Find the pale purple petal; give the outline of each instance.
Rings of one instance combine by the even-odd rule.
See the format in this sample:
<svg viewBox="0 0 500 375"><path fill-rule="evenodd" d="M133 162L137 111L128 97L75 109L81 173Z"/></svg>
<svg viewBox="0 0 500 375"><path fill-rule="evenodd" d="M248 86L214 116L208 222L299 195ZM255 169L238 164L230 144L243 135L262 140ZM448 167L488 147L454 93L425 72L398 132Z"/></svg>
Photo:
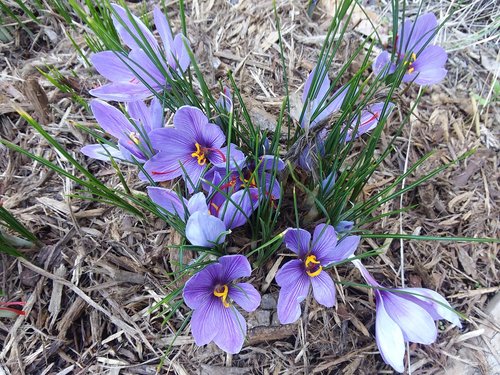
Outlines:
<svg viewBox="0 0 500 375"><path fill-rule="evenodd" d="M336 252L337 236L333 226L324 224L318 224L315 229L312 240L311 250L311 254L315 255L317 260L320 261L321 265L325 266L331 263L337 259Z"/></svg>
<svg viewBox="0 0 500 375"><path fill-rule="evenodd" d="M183 163L182 168L184 172L182 176L186 183L189 193L193 193L197 188L203 173L205 169L205 165L200 165L195 158L191 157Z"/></svg>
<svg viewBox="0 0 500 375"><path fill-rule="evenodd" d="M119 140L118 144L120 151L126 160L133 162L145 163L148 159L135 143L128 137L127 138L123 138Z"/></svg>
<svg viewBox="0 0 500 375"><path fill-rule="evenodd" d="M335 249L333 260L335 262L339 262L343 260L347 259L353 256L359 244L361 237L359 236L347 236L342 239L337 245Z"/></svg>
<svg viewBox="0 0 500 375"><path fill-rule="evenodd" d="M222 206L218 209L218 215L224 222L227 228L233 229L245 224L252 213L257 206L252 196L253 195L258 196L256 189L250 189L246 190L240 190L230 196Z"/></svg>
<svg viewBox="0 0 500 375"><path fill-rule="evenodd" d="M180 33L175 36L173 43L173 47L170 54L166 56L169 60L169 65L178 71L185 72L190 64L191 61L186 45L189 46L189 43L186 37Z"/></svg>
<svg viewBox="0 0 500 375"><path fill-rule="evenodd" d="M161 38L166 53L168 54L172 47L173 43L173 37L171 29L165 16L158 6L155 6L153 10L154 22L157 30Z"/></svg>
<svg viewBox="0 0 500 375"><path fill-rule="evenodd" d="M252 312L258 308L261 302L261 298L260 293L256 290L254 286L248 283L239 283L229 287L229 291L228 296L238 305L243 309L248 312Z"/></svg>
<svg viewBox="0 0 500 375"><path fill-rule="evenodd" d="M195 139L201 138L206 125L209 123L208 119L204 113L198 108L191 106L182 106L176 111L174 116L173 121L175 128L192 135Z"/></svg>
<svg viewBox="0 0 500 375"><path fill-rule="evenodd" d="M445 77L447 73L447 70L443 68L439 68L435 69L429 69L424 71L420 71L416 77L414 81L417 84L422 86L434 84L441 82ZM408 74L404 76L405 78Z"/></svg>
<svg viewBox="0 0 500 375"><path fill-rule="evenodd" d="M118 139L127 138L130 133L135 131L134 127L122 112L116 108L100 100L93 100L89 103L94 116L101 127L104 130L111 135Z"/></svg>
<svg viewBox="0 0 500 375"><path fill-rule="evenodd" d="M152 201L164 209L171 214L178 215L181 220L185 221L186 217L190 213L186 212L186 207L188 203L185 199L181 197L174 191L169 189L158 187L153 187L149 186L151 187L147 187L148 195Z"/></svg>
<svg viewBox="0 0 500 375"><path fill-rule="evenodd" d="M181 166L183 158L185 158L185 155L180 153L172 154L165 151L164 152L160 152L154 156L144 164L144 169L154 181L160 182L161 181L168 181L180 176L184 174Z"/></svg>
<svg viewBox="0 0 500 375"><path fill-rule="evenodd" d="M245 256L241 255L227 255L219 258L219 263L221 266L221 271L220 273L221 277L220 281L226 284L230 283L236 279L250 276L251 272L251 268L250 264L248 260Z"/></svg>
<svg viewBox="0 0 500 375"><path fill-rule="evenodd" d="M310 277L306 274L302 260L292 260L284 265L278 272L276 276L276 281L281 287L279 294L277 306L278 318L282 324L287 324L295 322L300 316L301 312L300 303L308 296L310 285Z"/></svg>
<svg viewBox="0 0 500 375"><path fill-rule="evenodd" d="M216 334L213 340L216 345L227 353L235 354L240 352L243 345L247 330L246 322L241 313L237 311L235 307L231 306L232 307L219 309L218 313L216 329Z"/></svg>
<svg viewBox="0 0 500 375"><path fill-rule="evenodd" d="M347 85L342 87L338 90L333 93L332 98L334 98L314 119L311 123L311 127L321 122L331 115L331 114L336 112L340 109L343 102L349 90L349 86ZM323 107L328 101L325 100L322 104ZM322 98L318 98L318 108L320 101Z"/></svg>
<svg viewBox="0 0 500 375"><path fill-rule="evenodd" d="M330 87L330 80L328 74L325 70L323 65L319 62L318 65L312 70L307 79L305 83L302 98L302 102L305 103L309 95L313 95L310 98L310 103L318 99L321 100L327 94ZM316 81L315 91L316 95L309 94L315 73L318 68L322 69L318 74ZM321 82L319 80L323 75L323 78ZM316 109L314 107L313 111Z"/></svg>
<svg viewBox="0 0 500 375"><path fill-rule="evenodd" d="M334 227L336 231L337 232L339 233L351 231L354 227L354 222L352 221L341 221Z"/></svg>
<svg viewBox="0 0 500 375"><path fill-rule="evenodd" d="M149 129L150 131L154 129L163 128L165 125L164 119L163 108L162 104L158 98L154 97L151 102L149 108L150 115L151 119L150 124L151 122L151 128Z"/></svg>
<svg viewBox="0 0 500 375"><path fill-rule="evenodd" d="M310 281L312 286L313 291L313 295L316 301L320 304L326 307L333 307L336 302L336 290L335 285L330 275L324 271L321 271L318 276L310 277Z"/></svg>
<svg viewBox="0 0 500 375"><path fill-rule="evenodd" d="M187 204L187 207L190 214L194 214L193 213L198 211L203 212L208 212L208 207L206 201L206 196L201 192L198 193L193 195L189 200Z"/></svg>
<svg viewBox="0 0 500 375"><path fill-rule="evenodd" d="M224 308L219 298L211 297L201 301L204 303L200 305L194 310L191 319L191 331L196 344L199 346L205 345L213 341L220 327L220 318Z"/></svg>
<svg viewBox="0 0 500 375"><path fill-rule="evenodd" d="M383 299L377 299L376 314L376 342L384 362L393 367L397 372L404 372L404 362L405 344L403 334L401 329L392 319L387 313L385 308Z"/></svg>
<svg viewBox="0 0 500 375"><path fill-rule="evenodd" d="M185 155L190 158L195 160L197 160L190 155L196 151L195 141L191 135L182 131L180 131L174 128L163 128L154 130L148 135L151 141L151 145L157 150L171 153L176 156Z"/></svg>
<svg viewBox="0 0 500 375"><path fill-rule="evenodd" d="M91 158L104 161L109 161L110 159L109 154L114 159L118 160L125 159L121 152L116 148L110 145L102 144L93 144L82 147L80 151L85 155Z"/></svg>
<svg viewBox="0 0 500 375"><path fill-rule="evenodd" d="M192 276L186 283L183 290L183 298L186 305L192 309L202 308L203 306L211 303L210 298L220 302L218 298L213 295L214 287L218 282L216 277L218 269L217 264L212 264L207 266Z"/></svg>
<svg viewBox="0 0 500 375"><path fill-rule="evenodd" d="M260 161L259 170L270 172L275 171L282 171L285 167L285 163L278 157L271 155L265 155L260 158Z"/></svg>
<svg viewBox="0 0 500 375"><path fill-rule="evenodd" d="M129 115L135 122L137 127L144 129L146 134L152 130L152 122L151 124L152 118L149 109L146 104L142 101L136 101L128 103L127 110Z"/></svg>
<svg viewBox="0 0 500 375"><path fill-rule="evenodd" d="M438 293L432 290L424 288L401 288L400 290L411 292L411 294L400 293L398 296L413 301L426 310L432 317L435 320L445 319L454 325L462 327L459 316L452 309L449 303Z"/></svg>
<svg viewBox="0 0 500 375"><path fill-rule="evenodd" d="M385 77L387 74L391 74L395 72L396 68L395 63L394 65L391 61L391 56L389 52L385 51L381 52L374 62L372 66L372 68L375 74L381 78Z"/></svg>
<svg viewBox="0 0 500 375"><path fill-rule="evenodd" d="M297 254L301 259L309 252L311 236L309 232L305 230L301 229L289 228L286 233L284 237L284 242L286 247L290 250Z"/></svg>
<svg viewBox="0 0 500 375"><path fill-rule="evenodd" d="M135 79L132 81L145 85L150 90L158 92L163 90L166 84L166 79L164 75L146 53L141 50L132 50L129 54L129 59L131 60L130 67Z"/></svg>
<svg viewBox="0 0 500 375"><path fill-rule="evenodd" d="M104 100L123 102L127 102L147 99L153 95L151 91L145 86L141 83L112 83L101 86L95 89L89 90L89 94Z"/></svg>
<svg viewBox="0 0 500 375"><path fill-rule="evenodd" d="M414 342L424 344L431 344L436 340L437 334L437 330L432 316L424 309L418 305L393 293L381 291L380 293L382 297L386 311L391 318L402 330L405 341Z"/></svg>
<svg viewBox="0 0 500 375"><path fill-rule="evenodd" d="M131 49L142 48L141 46L145 44L149 45L153 50L158 51L158 43L153 35L139 18L132 14L129 15L125 9L116 4L111 4L116 14L112 14L113 23L118 33L126 45ZM133 21L128 18L131 16ZM136 40L140 41L138 44Z"/></svg>
<svg viewBox="0 0 500 375"><path fill-rule="evenodd" d="M212 248L217 244L223 243L226 236L225 232L226 228L223 222L219 219L209 214L198 211L190 216L187 222L185 231L186 237L190 242L192 244L196 246L208 247Z"/></svg>
<svg viewBox="0 0 500 375"><path fill-rule="evenodd" d="M217 150L219 151L210 153L210 160L212 164L216 167L220 169L225 173L227 161L227 157L229 156L230 161L229 164L229 170L241 170L245 161L245 156L243 152L237 148L237 146L231 143L228 155L228 146L223 147Z"/></svg>
<svg viewBox="0 0 500 375"><path fill-rule="evenodd" d="M93 54L90 59L95 69L103 76L111 81L119 83L130 83L130 80L134 78L134 76L129 67L125 62L130 63L129 59L126 54L114 51L104 51Z"/></svg>
<svg viewBox="0 0 500 375"><path fill-rule="evenodd" d="M435 30L437 29L437 20L434 14L428 13L418 17L415 23L407 20L403 25L403 29L400 33L404 33L401 43L398 47L398 51L403 55L410 52L419 53L422 48L433 39Z"/></svg>
<svg viewBox="0 0 500 375"><path fill-rule="evenodd" d="M368 107L361 112L361 116L356 117L351 124L350 129L346 137L346 141L350 141L350 140L368 132L376 128L380 120L380 119L388 117L395 105L389 102L387 105L386 109L383 114L382 112L386 103L376 103ZM352 133L357 126L357 132L353 137Z"/></svg>

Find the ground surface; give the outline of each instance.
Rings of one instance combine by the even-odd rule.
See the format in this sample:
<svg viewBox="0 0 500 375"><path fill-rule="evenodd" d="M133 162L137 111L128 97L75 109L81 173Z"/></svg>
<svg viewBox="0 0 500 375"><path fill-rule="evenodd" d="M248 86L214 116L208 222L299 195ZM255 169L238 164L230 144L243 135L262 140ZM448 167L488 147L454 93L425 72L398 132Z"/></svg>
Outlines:
<svg viewBox="0 0 500 375"><path fill-rule="evenodd" d="M176 242L175 235L161 222L145 223L114 208L70 198L78 186L24 157L1 147L0 196L3 204L34 232L45 246L38 250L27 250L23 261L1 255L0 286L9 300L26 300L27 317L0 321L0 374L153 374L187 310L182 310L163 327L161 314L149 312L150 307L168 293L172 267L166 246ZM500 192L498 166L500 110L495 106L493 86L498 74L498 34L490 28L495 16L494 2L478 1L458 8L438 37L449 52L447 80L428 89L397 146L396 152L366 186L366 195L402 173L409 143L409 165L430 150L436 154L411 180L475 147L477 153L405 196L404 205L420 204L416 209L402 217L402 230L407 233L447 236L498 237ZM224 355L216 346L195 347L187 329L181 333L159 373L192 374L317 374L356 374L393 373L382 363L374 342L374 308L365 290L347 289L339 295L337 308L326 310L308 300L303 317L297 325L274 326L276 287L266 282L264 269L252 281L264 294L265 305L249 319L253 327L247 345L239 355ZM13 39L2 41L0 56L0 136L67 168L67 163L13 111L13 104L21 107L44 124L45 128L96 174L113 186L118 183L110 166L83 158L78 149L89 140L74 124L94 124L90 114L52 86L36 69L51 65L61 70L84 97L100 78L83 64L62 31L61 20L54 12L44 12L39 23L25 22L32 35L15 25L8 26ZM484 334L478 327L483 323L500 332L482 310L499 289L498 247L494 245L405 241L404 245L406 284L434 289L446 296L454 307L469 317L462 331L443 325L437 342L429 346L411 345L413 374L441 374L461 348L469 347L473 357L460 360L474 363L482 374L493 374L484 359L488 341L470 342ZM270 1L244 1L236 5L214 0L204 2L188 1L189 34L194 50L210 84L214 84L231 67L254 112L269 119L277 115L284 93L276 30ZM298 91L314 64L330 18L331 2L322 3L311 18L306 15L304 2L279 2L291 88ZM386 245L386 253L370 266L378 279L390 285L399 285L400 241L363 241L365 250ZM346 39L344 57L370 29L359 11ZM366 8L383 35L388 35L389 9L383 3L373 3ZM401 229L398 216L375 224L372 231L391 234ZM442 18L453 9L453 3L424 6ZM350 265L337 269L341 279L360 280ZM168 6L170 18L178 29L177 3ZM128 175L133 188L142 191L131 170ZM78 31L67 29L79 44L83 42ZM407 106L417 94L412 88L407 95ZM387 131L399 121L395 115ZM398 208L397 202L381 209Z"/></svg>

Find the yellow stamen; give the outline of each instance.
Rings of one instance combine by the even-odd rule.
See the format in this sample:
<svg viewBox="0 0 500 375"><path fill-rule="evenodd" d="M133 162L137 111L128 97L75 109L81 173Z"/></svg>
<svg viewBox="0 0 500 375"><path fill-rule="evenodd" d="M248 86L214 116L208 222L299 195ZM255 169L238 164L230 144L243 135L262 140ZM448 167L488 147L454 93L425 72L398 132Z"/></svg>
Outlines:
<svg viewBox="0 0 500 375"><path fill-rule="evenodd" d="M418 58L417 57L415 53L412 53L411 56L411 61L409 62L408 61L405 63L409 64L408 72L409 74L413 73L415 69L412 65L414 61Z"/></svg>
<svg viewBox="0 0 500 375"><path fill-rule="evenodd" d="M223 290L221 291L217 290L220 288L216 287L213 292L214 296L221 298L223 304L226 308L230 307L230 305L227 301L228 291L228 287L227 285L223 285Z"/></svg>
<svg viewBox="0 0 500 375"><path fill-rule="evenodd" d="M212 202L212 203L209 204L215 209L217 213L219 212L220 208L219 206Z"/></svg>
<svg viewBox="0 0 500 375"><path fill-rule="evenodd" d="M308 255L305 261L306 272L310 277L314 277L319 275L320 274L322 270L322 266L321 266L319 261L317 260L315 255ZM310 268L313 268L313 265L319 265L318 268L314 271L309 271Z"/></svg>
<svg viewBox="0 0 500 375"><path fill-rule="evenodd" d="M140 140L136 132L132 132L129 134L129 138L137 145L139 145L140 144Z"/></svg>
<svg viewBox="0 0 500 375"><path fill-rule="evenodd" d="M191 154L191 155L193 158L197 158L197 161L199 165L205 165L206 163L206 159L204 151L198 143L195 143L196 151Z"/></svg>

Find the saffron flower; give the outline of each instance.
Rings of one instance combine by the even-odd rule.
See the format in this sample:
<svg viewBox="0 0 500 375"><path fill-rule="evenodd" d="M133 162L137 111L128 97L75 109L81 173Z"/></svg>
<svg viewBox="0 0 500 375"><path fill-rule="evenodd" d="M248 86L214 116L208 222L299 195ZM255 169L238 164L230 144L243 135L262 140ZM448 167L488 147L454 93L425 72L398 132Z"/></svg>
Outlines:
<svg viewBox="0 0 500 375"><path fill-rule="evenodd" d="M301 312L300 304L307 296L312 285L313 295L318 303L327 307L335 306L336 292L333 280L323 268L336 262L344 260L352 256L359 244L360 236L348 236L338 243L335 229L330 225L320 224L315 228L311 244L311 234L305 230L289 228L285 234L284 241L287 248L297 254L298 259L290 261L279 270L276 276L276 281L281 288L279 294L277 306L278 318L282 324L294 323L300 316Z"/></svg>
<svg viewBox="0 0 500 375"><path fill-rule="evenodd" d="M157 152L151 145L149 136L153 130L164 126L163 113L163 109L161 103L155 97L148 106L142 101L128 103L127 110L130 117L130 120L118 109L100 100L92 100L90 106L94 116L101 127L103 129L118 140L117 145L101 144L95 144L84 146L81 150L82 153L89 157L100 160L109 161L111 155L114 159L132 162L137 161L143 164Z"/></svg>
<svg viewBox="0 0 500 375"><path fill-rule="evenodd" d="M191 329L196 345L200 346L205 345L213 341L218 347L227 352L233 354L240 352L246 336L247 328L245 319L237 309L236 305L248 312L252 312L260 305L261 299L259 292L249 283L236 282L237 279L251 276L251 267L246 257L242 255L227 255L219 258L218 263L210 264L190 278L186 283L183 292L183 297L187 306L194 310L191 319Z"/></svg>
<svg viewBox="0 0 500 375"><path fill-rule="evenodd" d="M414 342L424 344L431 344L437 339L437 330L434 321L444 319L461 328L458 315L452 309L448 302L439 294L429 289L423 288L398 288L391 290L382 290L380 285L365 268L359 260L354 260L353 262L369 285L373 286L376 302L376 342L383 360L399 372L404 372L404 362L405 342Z"/></svg>
<svg viewBox="0 0 500 375"><path fill-rule="evenodd" d="M137 16L131 15L123 8L115 4L111 4L114 11L112 18L114 26L124 43L131 49L128 54L116 51L104 51L92 55L91 60L97 71L111 82L96 89L90 90L90 94L105 100L119 101L123 102L141 100L149 97L155 92L161 92L166 88L167 76L171 76L170 68L180 74L186 70L190 63L189 53L186 47L187 39L180 33L174 37L165 16L157 6L153 11L155 24L162 41L163 50L152 33ZM129 15L134 20L129 19Z"/></svg>
<svg viewBox="0 0 500 375"><path fill-rule="evenodd" d="M385 103L381 102L379 103L375 103L370 105L363 110L362 110L360 115L356 117L349 128L347 132L346 138L346 142L355 139L360 136L376 128L380 120L384 118L389 116L392 111L394 107L393 103L389 102L384 110ZM356 129L356 134L353 135L353 133Z"/></svg>
<svg viewBox="0 0 500 375"><path fill-rule="evenodd" d="M376 59L373 65L373 69L375 74L383 76L394 73L400 64L405 64L406 73L403 77L403 82L414 82L419 85L428 85L440 82L446 76L447 71L444 67L447 60L447 55L445 51L442 47L435 45L429 45L435 35L438 25L435 15L431 13L427 13L417 18L415 22L408 20L404 22L398 31L394 45L395 49L396 62L391 62L391 54L384 50Z"/></svg>
<svg viewBox="0 0 500 375"><path fill-rule="evenodd" d="M330 89L331 82L326 71L324 66L320 63L312 70L307 79L304 88L302 99L303 105L307 106L304 112L301 122L301 127L306 128L311 128L328 118L332 114L336 112L340 109L343 102L348 91L348 86L344 86L332 94L333 100L326 106ZM322 70L318 75L318 80L314 86L312 85L315 73L318 68Z"/></svg>
<svg viewBox="0 0 500 375"><path fill-rule="evenodd" d="M189 106L183 106L176 111L173 119L174 127L154 130L151 135L151 143L159 152L144 165L144 169L154 181L166 181L181 177L185 179L189 191L193 192L206 168L213 164L220 164L225 165L228 148L222 146L226 141L225 135L217 125L209 123L208 119L199 108ZM243 158L243 152L236 150L235 145L230 145L230 159L235 160Z"/></svg>
<svg viewBox="0 0 500 375"><path fill-rule="evenodd" d="M222 200L217 207L211 200L210 209L205 195L201 192L193 195L189 200L179 196L175 191L169 189L158 187L147 187L148 193L150 199L170 214L178 216L186 225L185 231L186 237L193 245L211 248L224 242L227 232L245 224L249 217L257 206L254 198L257 194L257 189L241 190Z"/></svg>

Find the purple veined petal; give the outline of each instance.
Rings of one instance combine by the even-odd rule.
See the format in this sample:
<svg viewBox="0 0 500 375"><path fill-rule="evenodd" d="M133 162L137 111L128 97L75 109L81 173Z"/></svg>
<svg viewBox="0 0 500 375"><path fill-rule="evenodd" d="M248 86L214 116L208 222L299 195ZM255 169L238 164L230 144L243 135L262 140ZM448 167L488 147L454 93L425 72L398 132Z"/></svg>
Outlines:
<svg viewBox="0 0 500 375"><path fill-rule="evenodd" d="M268 172L273 172L271 171L275 170L279 172L282 171L285 167L285 163L280 158L273 155L265 155L260 158L260 162L259 169L260 170Z"/></svg>
<svg viewBox="0 0 500 375"><path fill-rule="evenodd" d="M125 159L120 150L112 146L104 144L90 144L92 145L87 145L81 148L81 152L88 157L103 161L109 161L110 159L109 155L116 160L121 160Z"/></svg>
<svg viewBox="0 0 500 375"><path fill-rule="evenodd" d="M334 98L314 119L311 123L311 127L319 123L327 118L332 114L340 110L342 104L349 90L349 86L345 85L333 93L332 97ZM317 107L319 107L322 98L318 98ZM326 99L322 105L324 106L326 103Z"/></svg>
<svg viewBox="0 0 500 375"><path fill-rule="evenodd" d="M163 128L159 129L156 129L149 133L149 137L151 141L151 145L157 150L172 153L174 158L183 155L190 157L188 158L197 159L191 156L191 154L196 151L195 141L190 134L184 132L174 128Z"/></svg>
<svg viewBox="0 0 500 375"><path fill-rule="evenodd" d="M185 72L189 66L191 61L186 44L189 49L189 42L185 36L179 33L175 37L173 43L173 48L170 54L166 55L169 60L169 65L171 66L179 72Z"/></svg>
<svg viewBox="0 0 500 375"><path fill-rule="evenodd" d="M404 340L428 345L434 342L437 337L437 330L432 316L423 308L416 304L393 293L385 291L381 291L380 293L383 299L385 308L387 313L396 324L402 329Z"/></svg>
<svg viewBox="0 0 500 375"><path fill-rule="evenodd" d="M104 130L109 134L119 139L128 138L129 134L135 130L133 126L122 112L109 104L95 99L90 102L90 106L93 114L100 126Z"/></svg>
<svg viewBox="0 0 500 375"><path fill-rule="evenodd" d="M90 59L95 69L103 76L112 82L123 83L128 83L135 77L125 62L130 64L128 55L115 51L104 51L93 54Z"/></svg>
<svg viewBox="0 0 500 375"><path fill-rule="evenodd" d="M192 276L186 283L183 290L183 299L187 306L195 310L211 303L210 299L214 299L213 291L217 281L216 275L217 275L217 264L213 264L207 266Z"/></svg>
<svg viewBox="0 0 500 375"><path fill-rule="evenodd" d="M335 253L337 241L337 236L333 226L324 224L318 224L315 229L313 235L310 253L316 256L316 259L320 262L323 267L331 263L337 258Z"/></svg>
<svg viewBox="0 0 500 375"><path fill-rule="evenodd" d="M435 320L445 319L454 325L460 328L462 327L459 316L452 309L450 305L445 298L438 293L432 290L424 288L402 288L399 290L411 292L411 294L400 293L399 296L403 298L411 300L426 310L432 317Z"/></svg>
<svg viewBox="0 0 500 375"><path fill-rule="evenodd" d="M132 163L138 162L144 164L148 159L135 143L129 138L123 138L119 140L118 144L120 151L126 160Z"/></svg>
<svg viewBox="0 0 500 375"><path fill-rule="evenodd" d="M167 19L163 13L158 6L155 6L153 10L154 23L162 41L164 48L166 54L171 50L173 43L173 37L171 29Z"/></svg>
<svg viewBox="0 0 500 375"><path fill-rule="evenodd" d="M145 100L153 95L149 89L145 86L141 84L127 83L111 83L102 86L95 89L89 90L89 94L101 99L111 101L124 102L128 102L140 100Z"/></svg>
<svg viewBox="0 0 500 375"><path fill-rule="evenodd" d="M247 326L245 320L241 314L234 306L227 308L222 307L223 310L219 311L217 330L216 335L213 340L218 347L228 353L235 354L240 352L243 345L247 330Z"/></svg>
<svg viewBox="0 0 500 375"><path fill-rule="evenodd" d="M278 272L276 276L276 281L281 287L279 294L277 306L278 318L282 324L287 324L292 323L299 319L301 312L300 303L308 296L310 285L310 277L306 274L302 260L295 259L285 264Z"/></svg>
<svg viewBox="0 0 500 375"><path fill-rule="evenodd" d="M146 134L152 130L152 125L151 123L152 119L149 109L143 101L136 101L128 103L127 110L129 115L135 122L137 127L144 129Z"/></svg>
<svg viewBox="0 0 500 375"><path fill-rule="evenodd" d="M290 250L297 254L299 258L302 258L309 252L310 248L311 234L307 231L302 229L288 228L284 237L284 242L286 247Z"/></svg>
<svg viewBox="0 0 500 375"><path fill-rule="evenodd" d="M158 182L163 181L168 181L183 175L181 155L173 155L165 151L161 151L150 159L144 165L144 169L147 173L153 180Z"/></svg>
<svg viewBox="0 0 500 375"><path fill-rule="evenodd" d="M443 68L438 68L436 69L430 69L418 72L416 78L414 80L415 83L422 86L435 84L440 82L444 79L447 74L447 70ZM407 79L408 74L403 77ZM405 79L402 80L405 81Z"/></svg>
<svg viewBox="0 0 500 375"><path fill-rule="evenodd" d="M333 307L336 302L336 288L334 283L330 275L324 271L321 271L318 275L314 277L310 277L310 281L312 286L313 291L313 295L316 301L320 304L326 307Z"/></svg>
<svg viewBox="0 0 500 375"><path fill-rule="evenodd" d="M380 285L373 277L368 271L364 265L363 265L359 259L354 259L353 261L352 259L352 264L358 269L365 280L369 285L377 287L380 287Z"/></svg>
<svg viewBox="0 0 500 375"><path fill-rule="evenodd" d="M309 94L315 73L318 68L322 70L318 73L317 82L322 76L324 76L318 87L318 82L316 85L316 95L310 98L310 102L314 102L318 99L321 100L325 96L326 96L330 87L330 80L327 73L324 68L324 67L320 61L316 67L312 70L307 79L305 83L302 98L302 102L305 103ZM317 108L313 108L313 112L314 110Z"/></svg>
<svg viewBox="0 0 500 375"><path fill-rule="evenodd" d="M376 309L376 342L381 355L385 363L391 366L398 372L404 372L404 362L405 344L403 334L401 329L391 318L387 313L384 304L384 300L381 298L377 298Z"/></svg>
<svg viewBox="0 0 500 375"><path fill-rule="evenodd" d="M269 173L264 173L263 175L265 183L265 192L263 192L267 195L270 194L270 199L273 200L279 199L281 196L281 187L279 181ZM261 179L261 177L258 178Z"/></svg>
<svg viewBox="0 0 500 375"><path fill-rule="evenodd" d="M193 245L212 248L216 245L224 242L226 235L226 228L223 222L219 219L207 213L197 211L190 216L187 222L185 231L186 237Z"/></svg>
<svg viewBox="0 0 500 375"><path fill-rule="evenodd" d="M361 116L357 116L351 124L350 128L346 137L346 142L356 138L363 134L367 133L377 127L380 119L384 118L389 116L395 106L394 103L389 102L384 113L382 112L386 103L380 102L382 103L376 103L368 107L361 112ZM353 136L352 134L357 125L357 133Z"/></svg>
<svg viewBox="0 0 500 375"><path fill-rule="evenodd" d="M165 126L164 113L162 104L158 98L154 97L151 101L149 108L149 111L151 119L150 124L151 122L151 128L148 130L151 131L155 129L163 128Z"/></svg>
<svg viewBox="0 0 500 375"><path fill-rule="evenodd" d="M182 164L182 168L183 172L182 176L185 182L188 189L189 193L193 193L197 188L199 184L205 170L206 165L200 165L194 157L190 157Z"/></svg>
<svg viewBox="0 0 500 375"><path fill-rule="evenodd" d="M220 153L216 153L219 155L215 155L215 153L211 153L211 161L214 166L218 168L225 173L228 155L230 160L229 165L228 164L230 170L240 170L244 168L246 158L243 152L237 148L237 146L231 143L230 145L229 156L228 154L228 146L223 147L219 149Z"/></svg>
<svg viewBox="0 0 500 375"><path fill-rule="evenodd" d="M230 287L228 295L233 301L243 309L248 312L252 312L258 308L261 302L261 298L260 294L252 284L246 283L238 283Z"/></svg>
<svg viewBox="0 0 500 375"><path fill-rule="evenodd" d="M199 346L205 345L213 341L218 332L220 325L220 319L223 312L222 309L225 309L219 298L213 296L202 302L204 303L198 306L193 312L191 319L191 331L196 344Z"/></svg>
<svg viewBox="0 0 500 375"><path fill-rule="evenodd" d="M131 13L129 15L125 9L116 4L111 4L116 14L112 14L113 23L118 33L125 44L132 49L140 49L142 45L147 44L155 51L159 51L159 46L153 34L148 29L140 19ZM131 16L133 21L128 18ZM136 40L140 41L138 44Z"/></svg>
<svg viewBox="0 0 500 375"><path fill-rule="evenodd" d="M438 68L443 68L446 63L447 59L447 53L443 48L439 46L432 45L427 47L418 55L416 60L412 63L412 67L417 71L421 71Z"/></svg>
<svg viewBox="0 0 500 375"><path fill-rule="evenodd" d="M203 133L206 126L209 122L205 114L198 108L191 106L182 106L176 111L174 116L173 121L175 128L193 136L195 139L201 138Z"/></svg>
<svg viewBox="0 0 500 375"><path fill-rule="evenodd" d="M347 259L353 256L356 250L359 245L361 237L359 236L347 236L342 239L337 245L334 252L334 257L333 262L339 262L343 260Z"/></svg>
<svg viewBox="0 0 500 375"><path fill-rule="evenodd" d="M251 267L249 262L247 258L243 255L227 255L219 258L219 263L221 267L220 276L221 282L226 283L230 283L234 280L239 278L248 277L251 275Z"/></svg>
<svg viewBox="0 0 500 375"><path fill-rule="evenodd" d="M153 90L159 92L163 90L166 85L166 79L163 73L143 50L138 50L134 49L128 54L131 61L130 68L135 79L130 82L146 86L150 91Z"/></svg>
<svg viewBox="0 0 500 375"><path fill-rule="evenodd" d="M415 23L408 21L404 22L402 30L398 31L398 36L402 33L404 34L397 46L398 52L402 55L411 52L417 53L427 44L433 39L435 30L438 28L437 20L434 14L430 13L426 13L418 17Z"/></svg>
<svg viewBox="0 0 500 375"><path fill-rule="evenodd" d="M247 190L240 190L231 195L218 209L218 215L224 222L227 228L233 229L245 224L252 213L258 205L252 195L257 196L258 201L258 194L256 189L249 189Z"/></svg>
<svg viewBox="0 0 500 375"><path fill-rule="evenodd" d="M386 51L382 51L378 56L374 62L372 66L373 72L380 78L384 78L386 75L394 73L396 69L396 65L391 62L391 54Z"/></svg>
<svg viewBox="0 0 500 375"><path fill-rule="evenodd" d="M195 194L191 197L187 203L187 208L189 213L192 214L197 211L204 212L208 212L208 207L206 201L206 196L201 192Z"/></svg>
<svg viewBox="0 0 500 375"><path fill-rule="evenodd" d="M168 212L174 215L178 215L181 220L185 221L187 216L189 216L189 212L186 212L186 206L188 205L188 201L181 197L173 190L159 187L153 187L151 186L147 188L148 195L153 202L161 207Z"/></svg>

